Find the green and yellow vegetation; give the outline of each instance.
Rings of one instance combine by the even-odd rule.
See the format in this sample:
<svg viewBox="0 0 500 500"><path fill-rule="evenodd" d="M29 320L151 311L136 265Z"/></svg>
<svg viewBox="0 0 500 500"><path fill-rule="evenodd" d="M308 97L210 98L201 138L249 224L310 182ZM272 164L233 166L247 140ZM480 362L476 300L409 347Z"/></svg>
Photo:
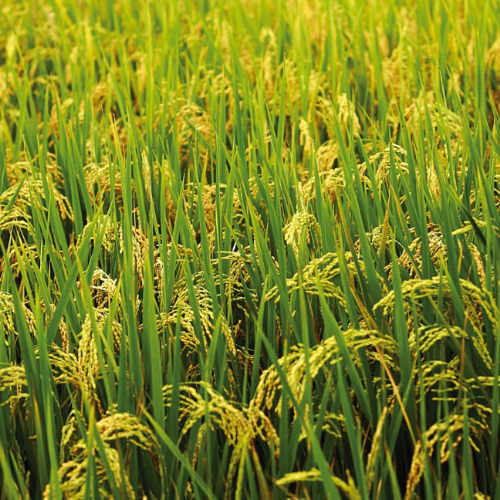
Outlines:
<svg viewBox="0 0 500 500"><path fill-rule="evenodd" d="M496 0L137 0L2 0L0 14L0 499L172 499L177 498L500 499L500 139L500 8Z"/></svg>

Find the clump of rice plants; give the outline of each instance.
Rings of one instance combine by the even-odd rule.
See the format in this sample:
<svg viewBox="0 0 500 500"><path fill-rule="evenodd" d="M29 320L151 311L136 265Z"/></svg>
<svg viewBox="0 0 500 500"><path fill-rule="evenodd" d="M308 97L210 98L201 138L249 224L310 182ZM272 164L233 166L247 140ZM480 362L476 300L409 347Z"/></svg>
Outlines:
<svg viewBox="0 0 500 500"><path fill-rule="evenodd" d="M3 0L0 9L0 499L175 498L500 499L500 211L500 18L496 1L392 0L200 1Z"/></svg>

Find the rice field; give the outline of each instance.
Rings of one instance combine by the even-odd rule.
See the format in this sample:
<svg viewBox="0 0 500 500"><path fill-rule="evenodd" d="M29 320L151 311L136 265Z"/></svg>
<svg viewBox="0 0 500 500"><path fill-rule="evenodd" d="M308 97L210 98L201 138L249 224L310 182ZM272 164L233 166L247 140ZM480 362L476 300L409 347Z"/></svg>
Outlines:
<svg viewBox="0 0 500 500"><path fill-rule="evenodd" d="M500 6L496 0L178 0L3 0L0 5L0 499L444 499L500 500Z"/></svg>

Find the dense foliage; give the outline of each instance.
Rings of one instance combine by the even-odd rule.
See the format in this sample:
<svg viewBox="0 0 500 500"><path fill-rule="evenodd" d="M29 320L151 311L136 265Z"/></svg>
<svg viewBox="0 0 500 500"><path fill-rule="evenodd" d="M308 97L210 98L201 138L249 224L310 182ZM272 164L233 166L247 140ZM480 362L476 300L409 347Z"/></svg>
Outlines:
<svg viewBox="0 0 500 500"><path fill-rule="evenodd" d="M500 379L500 119L500 10L495 0L226 0L104 0L2 0L0 14L0 498L199 498L500 499L499 383Z"/></svg>

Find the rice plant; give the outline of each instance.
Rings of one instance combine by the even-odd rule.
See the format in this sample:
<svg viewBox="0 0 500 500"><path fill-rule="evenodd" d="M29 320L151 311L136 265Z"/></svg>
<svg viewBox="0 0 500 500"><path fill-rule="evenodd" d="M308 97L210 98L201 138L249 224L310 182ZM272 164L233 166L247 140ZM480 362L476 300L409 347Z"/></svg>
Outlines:
<svg viewBox="0 0 500 500"><path fill-rule="evenodd" d="M500 106L500 10L495 0L293 0L162 1L158 0L3 0L0 13L0 499L188 498L469 499L500 500Z"/></svg>

